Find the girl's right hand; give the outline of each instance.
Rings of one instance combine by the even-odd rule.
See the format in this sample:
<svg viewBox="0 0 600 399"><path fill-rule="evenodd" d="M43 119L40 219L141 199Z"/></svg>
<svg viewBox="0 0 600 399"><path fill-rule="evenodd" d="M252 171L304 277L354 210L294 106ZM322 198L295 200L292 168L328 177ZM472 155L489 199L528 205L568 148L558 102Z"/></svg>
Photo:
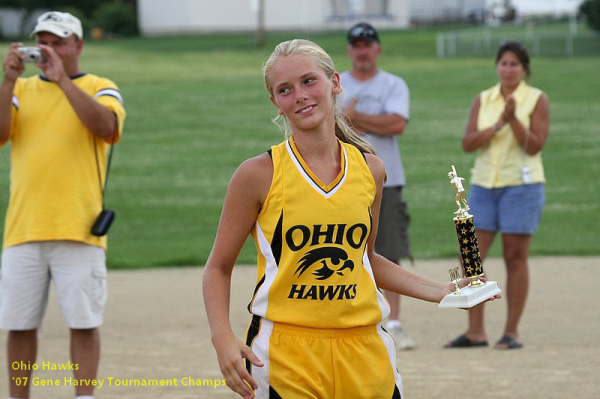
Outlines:
<svg viewBox="0 0 600 399"><path fill-rule="evenodd" d="M231 337L223 338L213 341L217 354L220 369L229 388L246 399L251 399L255 397L254 390L258 389L258 385L246 368L244 359L248 359L255 367L263 367L263 363L258 358L249 347L232 335Z"/></svg>

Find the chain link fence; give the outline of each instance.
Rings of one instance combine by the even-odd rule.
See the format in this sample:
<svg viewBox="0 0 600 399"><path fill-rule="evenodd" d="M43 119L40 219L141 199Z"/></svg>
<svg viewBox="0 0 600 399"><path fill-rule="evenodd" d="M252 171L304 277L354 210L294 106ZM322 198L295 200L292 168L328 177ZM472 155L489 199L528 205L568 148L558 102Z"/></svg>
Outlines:
<svg viewBox="0 0 600 399"><path fill-rule="evenodd" d="M494 56L502 43L508 41L518 41L526 45L531 55L555 57L568 56L600 56L600 34L588 31L579 32L575 29L570 29L560 32L537 31L532 28L527 27L523 29L510 29L512 30L490 28L473 31L458 31L439 33L436 38L436 53L438 58L465 57L485 57Z"/></svg>

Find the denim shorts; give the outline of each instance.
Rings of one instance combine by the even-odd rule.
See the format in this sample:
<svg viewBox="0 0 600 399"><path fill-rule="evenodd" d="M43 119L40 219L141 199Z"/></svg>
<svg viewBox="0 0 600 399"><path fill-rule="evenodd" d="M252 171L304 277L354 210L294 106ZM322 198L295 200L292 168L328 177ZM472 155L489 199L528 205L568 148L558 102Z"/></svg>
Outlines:
<svg viewBox="0 0 600 399"><path fill-rule="evenodd" d="M531 235L535 233L539 224L545 202L545 196L544 183L521 185L489 189L476 185L472 185L468 203L471 209L469 213L473 215L475 227L480 230L491 231L495 232L499 231L505 234L522 234Z"/></svg>

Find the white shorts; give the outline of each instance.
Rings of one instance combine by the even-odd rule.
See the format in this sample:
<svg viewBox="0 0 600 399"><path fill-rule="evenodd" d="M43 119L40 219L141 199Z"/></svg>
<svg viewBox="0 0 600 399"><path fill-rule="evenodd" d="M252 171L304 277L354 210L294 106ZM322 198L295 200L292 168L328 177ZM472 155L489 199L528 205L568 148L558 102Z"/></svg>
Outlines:
<svg viewBox="0 0 600 399"><path fill-rule="evenodd" d="M0 272L0 328L14 331L35 329L40 326L47 306L50 280L53 279L65 323L70 329L86 329L98 327L102 324L102 313L107 297L105 252L103 248L72 241L42 241L27 243L10 247L3 250Z"/></svg>

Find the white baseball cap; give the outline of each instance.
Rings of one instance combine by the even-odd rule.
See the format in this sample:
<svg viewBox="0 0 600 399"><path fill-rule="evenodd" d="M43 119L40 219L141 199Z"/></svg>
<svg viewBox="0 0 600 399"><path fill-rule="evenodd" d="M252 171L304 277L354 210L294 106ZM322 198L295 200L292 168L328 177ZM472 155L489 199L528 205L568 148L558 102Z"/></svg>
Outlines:
<svg viewBox="0 0 600 399"><path fill-rule="evenodd" d="M74 16L72 14L54 11L50 11L43 14L39 17L33 31L30 35L31 37L40 32L49 32L63 38L69 37L74 34L80 39L83 38L83 32L80 20Z"/></svg>

